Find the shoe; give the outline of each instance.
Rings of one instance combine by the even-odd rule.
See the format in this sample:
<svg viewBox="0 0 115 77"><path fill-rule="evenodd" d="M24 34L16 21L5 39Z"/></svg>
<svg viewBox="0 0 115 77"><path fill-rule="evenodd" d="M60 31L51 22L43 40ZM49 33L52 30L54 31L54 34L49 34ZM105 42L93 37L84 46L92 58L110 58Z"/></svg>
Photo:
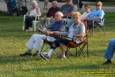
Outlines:
<svg viewBox="0 0 115 77"><path fill-rule="evenodd" d="M37 53L35 53L31 56L37 56Z"/></svg>
<svg viewBox="0 0 115 77"><path fill-rule="evenodd" d="M37 56L39 53L39 51L35 51L37 52L33 54L33 56Z"/></svg>
<svg viewBox="0 0 115 77"><path fill-rule="evenodd" d="M20 54L20 56L32 56L32 53L26 52L24 54Z"/></svg>
<svg viewBox="0 0 115 77"><path fill-rule="evenodd" d="M104 65L108 64L112 64L111 60L108 60L103 63Z"/></svg>
<svg viewBox="0 0 115 77"><path fill-rule="evenodd" d="M44 56L41 52L40 56L42 56L40 57L47 61L51 58L46 54Z"/></svg>

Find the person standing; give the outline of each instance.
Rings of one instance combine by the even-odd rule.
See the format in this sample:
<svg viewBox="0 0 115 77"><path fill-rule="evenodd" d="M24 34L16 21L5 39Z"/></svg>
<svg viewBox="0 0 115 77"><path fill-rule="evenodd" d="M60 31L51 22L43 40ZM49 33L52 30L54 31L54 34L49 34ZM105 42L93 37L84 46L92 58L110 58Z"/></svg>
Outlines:
<svg viewBox="0 0 115 77"><path fill-rule="evenodd" d="M6 4L7 4L8 14L9 15L14 15L16 12L16 0L5 0Z"/></svg>
<svg viewBox="0 0 115 77"><path fill-rule="evenodd" d="M46 10L47 12L48 8L49 0L44 0L44 10Z"/></svg>
<svg viewBox="0 0 115 77"><path fill-rule="evenodd" d="M82 8L83 4L81 0L73 0L73 3L76 7L77 5L77 10L80 10Z"/></svg>

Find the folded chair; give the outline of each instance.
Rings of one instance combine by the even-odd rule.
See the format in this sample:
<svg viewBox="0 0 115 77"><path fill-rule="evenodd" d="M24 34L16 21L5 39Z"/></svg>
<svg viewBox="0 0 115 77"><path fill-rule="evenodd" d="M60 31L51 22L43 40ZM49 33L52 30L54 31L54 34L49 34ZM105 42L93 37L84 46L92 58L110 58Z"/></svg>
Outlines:
<svg viewBox="0 0 115 77"><path fill-rule="evenodd" d="M84 35L86 36L82 37L83 39L80 43L76 44L76 42L72 41L71 41L67 44L67 48L66 55L68 55L68 53L69 53L71 48L75 48L76 54L76 56L80 56L81 55L85 56L89 56L88 47L88 35ZM79 52L78 50L79 48Z"/></svg>

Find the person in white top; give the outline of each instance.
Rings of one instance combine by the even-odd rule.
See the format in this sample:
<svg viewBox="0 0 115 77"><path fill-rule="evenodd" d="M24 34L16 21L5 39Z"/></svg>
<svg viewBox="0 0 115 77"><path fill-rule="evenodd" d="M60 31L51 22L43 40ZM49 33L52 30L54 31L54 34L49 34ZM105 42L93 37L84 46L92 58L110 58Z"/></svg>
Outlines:
<svg viewBox="0 0 115 77"><path fill-rule="evenodd" d="M83 20L87 20L86 19L88 15L91 11L91 9L90 5L86 4L84 6L84 10L85 10L83 14L81 15L81 19Z"/></svg>
<svg viewBox="0 0 115 77"><path fill-rule="evenodd" d="M89 29L93 29L92 28L97 26L101 27L104 26L104 19L105 13L103 9L102 10L103 3L101 1L97 1L99 2L96 2L96 9L92 10L90 13L90 15L89 13L87 17L88 25ZM97 25L94 25L95 24Z"/></svg>
<svg viewBox="0 0 115 77"><path fill-rule="evenodd" d="M31 11L26 14L25 17L25 28L24 28L26 32L29 28L30 27L32 27L32 22L35 18L37 16L41 16L41 12L39 7L37 1L33 0L35 1L32 1L32 7Z"/></svg>

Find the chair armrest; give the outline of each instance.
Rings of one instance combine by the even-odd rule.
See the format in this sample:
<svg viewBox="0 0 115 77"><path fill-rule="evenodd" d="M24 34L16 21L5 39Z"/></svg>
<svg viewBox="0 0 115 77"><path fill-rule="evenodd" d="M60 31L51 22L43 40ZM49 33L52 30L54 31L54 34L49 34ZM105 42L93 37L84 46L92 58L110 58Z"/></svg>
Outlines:
<svg viewBox="0 0 115 77"><path fill-rule="evenodd" d="M87 34L83 35L77 35L74 40L84 41L87 36Z"/></svg>

